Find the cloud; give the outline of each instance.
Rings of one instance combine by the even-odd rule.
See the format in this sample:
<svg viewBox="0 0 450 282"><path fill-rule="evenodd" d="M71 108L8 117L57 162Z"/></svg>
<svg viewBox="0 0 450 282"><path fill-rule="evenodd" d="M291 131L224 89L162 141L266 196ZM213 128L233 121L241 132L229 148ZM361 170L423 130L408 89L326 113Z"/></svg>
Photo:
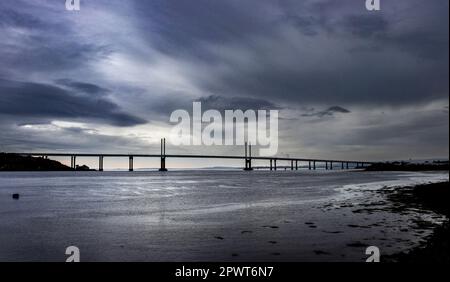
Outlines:
<svg viewBox="0 0 450 282"><path fill-rule="evenodd" d="M208 1L184 7L173 1L153 1L136 5L141 9L150 11L152 15L148 20L140 19L138 24L140 28L152 31L143 33L143 38L163 52L193 65L186 73L204 92L229 97L251 97L297 104L332 103L343 104L401 105L422 103L448 96L448 85L446 76L448 72L448 16L442 6L449 6L442 1L415 8L413 4L402 1L387 5L380 13L368 13L362 4L357 6L353 1L319 1L288 1L278 4L268 1L248 1L242 6L233 1L215 3ZM399 9L408 13L394 13Z"/></svg>
<svg viewBox="0 0 450 282"><path fill-rule="evenodd" d="M81 11L74 13L66 12L61 1L46 0L32 1L0 1L0 62L0 122L2 133L0 140L3 144L26 144L33 135L17 124L38 126L50 138L41 138L38 146L52 145L71 149L75 144L69 140L58 138L61 133L47 126L57 119L69 122L86 122L99 135L123 136L123 147L140 146L124 136L132 132L136 137L156 128L162 133L167 132L169 114L176 109L190 109L193 101L202 101L203 109L280 109L280 137L283 150L292 154L308 152L316 154L333 147L333 154L360 155L378 151L373 135L384 142L381 147L392 155L429 146L421 134L445 141L444 130L436 112L448 114L448 50L448 0L426 1L385 1L381 12L367 12L363 1L345 0L286 0L282 1L260 0L194 1L157 0L149 1L132 0L128 1L110 0L85 1ZM376 125L368 114L382 111L391 116L398 112L403 114L401 125L382 120ZM416 121L417 114L434 102L440 105L434 114L426 113L428 124ZM93 138L90 134L74 126L63 130L73 138ZM427 153L448 152L448 142L434 142ZM94 137L92 143L79 141L88 150L106 140ZM302 125L308 136L295 136ZM358 133L353 142L348 140L354 131ZM335 147L323 140L345 145ZM432 121L439 122L439 127L432 127ZM303 147L296 140L303 140L307 147ZM323 132L335 137L327 139Z"/></svg>
<svg viewBox="0 0 450 282"><path fill-rule="evenodd" d="M65 86L75 91L76 91L88 94L96 95L100 95L102 96L107 94L111 92L111 91L107 89L91 83L88 83L75 81L68 79L59 79L55 81L55 82L60 85Z"/></svg>
<svg viewBox="0 0 450 282"><path fill-rule="evenodd" d="M99 132L94 128L66 127L62 127L55 124L35 125L25 125L17 126L13 124L0 124L0 129L4 132L0 139L0 151L7 150L13 152L47 151L72 152L86 152L87 148L91 151L107 153L130 152L140 152L152 149L156 152L158 149L158 145L154 146L143 141L138 138L117 134L113 135Z"/></svg>
<svg viewBox="0 0 450 282"><path fill-rule="evenodd" d="M344 18L343 23L343 28L350 32L353 35L364 38L372 37L377 35L381 35L387 32L389 23L385 19L382 15L374 15L369 17L366 15L351 15L346 18Z"/></svg>
<svg viewBox="0 0 450 282"><path fill-rule="evenodd" d="M274 110L281 109L280 107L271 102L266 100L246 97L226 97L215 95L211 95L209 96L201 98L197 100L202 103L203 110L214 109L219 111L230 110L235 110L239 109L243 111L249 110Z"/></svg>
<svg viewBox="0 0 450 282"><path fill-rule="evenodd" d="M346 114L351 112L350 111L344 108L337 106L333 106L323 111L316 112L310 113L302 114L302 116L307 117L319 117L332 116L337 113L342 113Z"/></svg>
<svg viewBox="0 0 450 282"><path fill-rule="evenodd" d="M120 107L106 98L67 90L53 85L29 82L22 82L0 79L0 111L2 115L16 116L22 118L26 117L32 119L44 119L48 120L55 119L62 119L85 120L95 122L101 122L121 127L126 126L132 126L147 123L141 118L121 111ZM97 90L102 88L90 85L90 89L92 88ZM81 84L85 88L85 84Z"/></svg>

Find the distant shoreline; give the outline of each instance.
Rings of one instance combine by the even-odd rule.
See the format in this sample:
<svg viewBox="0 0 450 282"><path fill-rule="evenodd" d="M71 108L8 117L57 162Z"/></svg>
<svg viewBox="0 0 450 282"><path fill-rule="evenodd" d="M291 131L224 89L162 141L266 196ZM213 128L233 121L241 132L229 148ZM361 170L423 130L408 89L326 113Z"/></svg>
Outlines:
<svg viewBox="0 0 450 282"><path fill-rule="evenodd" d="M57 161L45 158L40 157L24 156L16 154L0 153L0 171L17 172L24 172L28 171L32 172L41 171L95 171L84 165L75 167L75 169L65 165Z"/></svg>
<svg viewBox="0 0 450 282"><path fill-rule="evenodd" d="M366 168L365 167L365 171L442 171L449 170L449 161L433 161L435 162L420 163L414 164L416 163L398 162L393 162L379 163L373 164Z"/></svg>

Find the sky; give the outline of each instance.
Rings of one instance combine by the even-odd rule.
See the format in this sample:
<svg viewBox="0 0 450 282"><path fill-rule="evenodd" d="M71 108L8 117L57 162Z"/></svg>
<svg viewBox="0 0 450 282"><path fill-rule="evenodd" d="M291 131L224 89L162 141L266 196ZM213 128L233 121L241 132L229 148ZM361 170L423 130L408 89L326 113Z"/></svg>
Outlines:
<svg viewBox="0 0 450 282"><path fill-rule="evenodd" d="M216 1L155 0L149 1L81 0L81 11L66 11L64 0L1 0L0 9L0 152L32 152L159 153L160 138L169 137L173 126L168 119L175 109L191 110L193 101L201 101L204 109L276 109L280 111L278 156L363 160L381 160L435 158L448 158L449 152L449 2L445 0L381 0L381 11L366 11L364 0L224 0ZM168 144L167 153L243 154L243 148L238 146L172 146ZM110 161L110 167L126 165L127 160ZM191 166L191 162L177 162L174 166ZM207 160L196 165L208 165Z"/></svg>

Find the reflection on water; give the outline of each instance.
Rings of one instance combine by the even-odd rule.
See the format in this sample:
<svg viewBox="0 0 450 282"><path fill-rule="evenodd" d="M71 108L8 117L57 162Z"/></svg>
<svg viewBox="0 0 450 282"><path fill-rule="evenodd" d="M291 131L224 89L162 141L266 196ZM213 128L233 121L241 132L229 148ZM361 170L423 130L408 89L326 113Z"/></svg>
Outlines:
<svg viewBox="0 0 450 282"><path fill-rule="evenodd" d="M0 260L39 260L64 261L64 248L73 244L81 248L82 260L107 261L203 261L207 260L228 261L250 260L359 261L365 259L364 246L377 245L385 254L412 247L429 234L429 230L419 230L410 223L419 216L422 220L440 220L435 214L422 214L412 211L402 214L395 214L381 207L377 213L360 213L358 206L386 201L372 191L385 186L395 186L448 180L448 173L415 173L338 171L328 172L290 171L280 172L204 171L145 172L88 172L0 173ZM20 201L11 200L11 193L21 193Z"/></svg>

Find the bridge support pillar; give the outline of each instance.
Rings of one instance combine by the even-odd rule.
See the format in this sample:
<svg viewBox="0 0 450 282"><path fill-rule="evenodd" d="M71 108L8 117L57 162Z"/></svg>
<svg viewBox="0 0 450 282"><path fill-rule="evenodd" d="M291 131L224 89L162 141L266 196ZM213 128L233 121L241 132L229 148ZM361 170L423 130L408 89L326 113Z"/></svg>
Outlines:
<svg viewBox="0 0 450 282"><path fill-rule="evenodd" d="M344 170L344 162L341 162L341 170Z"/></svg>
<svg viewBox="0 0 450 282"><path fill-rule="evenodd" d="M274 169L276 172L277 168L277 161L275 158L274 163Z"/></svg>
<svg viewBox="0 0 450 282"><path fill-rule="evenodd" d="M273 161L274 160L270 159L270 171L274 170L273 169Z"/></svg>
<svg viewBox="0 0 450 282"><path fill-rule="evenodd" d="M130 172L134 170L134 160L133 156L129 156L129 170Z"/></svg>
<svg viewBox="0 0 450 282"><path fill-rule="evenodd" d="M298 160L296 160L295 163L295 169L298 170Z"/></svg>
<svg viewBox="0 0 450 282"><path fill-rule="evenodd" d="M291 170L294 170L294 163L293 162L295 161L291 160Z"/></svg>
<svg viewBox="0 0 450 282"><path fill-rule="evenodd" d="M333 170L333 162L330 162L330 170Z"/></svg>
<svg viewBox="0 0 450 282"><path fill-rule="evenodd" d="M244 170L247 171L251 171L253 170L252 165L252 161L251 154L252 156L251 149L251 145L246 142L245 143L245 166ZM247 148L248 146L248 150L247 152Z"/></svg>
<svg viewBox="0 0 450 282"><path fill-rule="evenodd" d="M313 161L313 170L316 170L316 161Z"/></svg>
<svg viewBox="0 0 450 282"><path fill-rule="evenodd" d="M350 163L346 162L346 167L347 171L349 168L349 164Z"/></svg>
<svg viewBox="0 0 450 282"><path fill-rule="evenodd" d="M164 171L168 171L166 167L166 159L165 157L161 157L161 162L159 171L166 172Z"/></svg>
<svg viewBox="0 0 450 282"><path fill-rule="evenodd" d="M325 169L328 170L328 162L325 162Z"/></svg>
<svg viewBox="0 0 450 282"><path fill-rule="evenodd" d="M75 170L76 170L76 156L71 156L71 168Z"/></svg>
<svg viewBox="0 0 450 282"><path fill-rule="evenodd" d="M244 170L247 171L251 171L253 170L251 162L251 161L250 157L249 159L246 159L245 162L245 166Z"/></svg>
<svg viewBox="0 0 450 282"><path fill-rule="evenodd" d="M99 171L103 171L104 170L103 167L103 156L99 156Z"/></svg>
<svg viewBox="0 0 450 282"><path fill-rule="evenodd" d="M168 171L166 167L166 149L165 151L166 144L166 140L167 139L163 138L161 140L161 150L160 154L161 156L160 167L159 171L164 172Z"/></svg>

